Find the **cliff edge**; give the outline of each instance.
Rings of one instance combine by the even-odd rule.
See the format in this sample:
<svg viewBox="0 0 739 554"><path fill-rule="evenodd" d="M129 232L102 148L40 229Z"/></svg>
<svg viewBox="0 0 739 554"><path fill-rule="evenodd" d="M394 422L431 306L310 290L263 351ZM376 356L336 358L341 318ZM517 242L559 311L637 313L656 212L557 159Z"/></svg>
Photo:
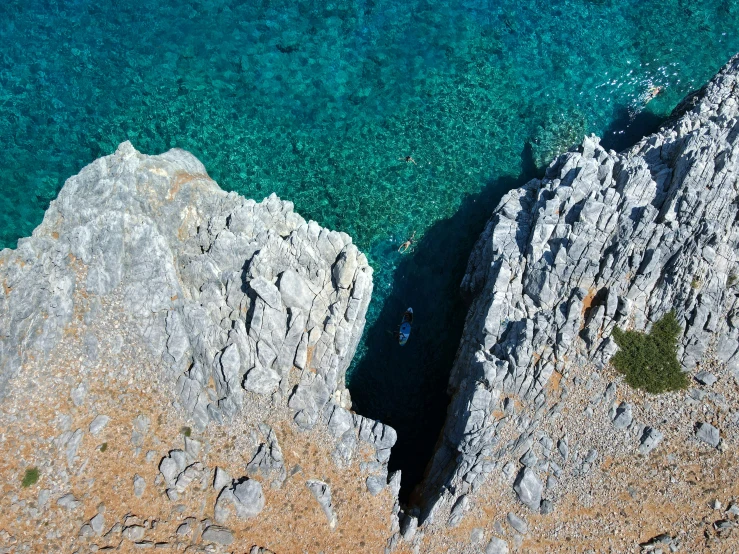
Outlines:
<svg viewBox="0 0 739 554"><path fill-rule="evenodd" d="M455 524L483 493L483 488L503 485L516 512L528 518L555 513L559 502L579 487L601 488L607 480L603 475L593 476L594 468L637 457L659 456L688 445L682 456L704 455L710 464L727 460L736 443L739 408L735 378L739 378L738 262L739 216L739 57L735 57L700 91L684 101L664 128L622 153L604 150L594 136L553 162L543 179L533 180L503 197L472 252L461 290L472 301L448 388L453 396L443 434L420 495L425 509L421 521ZM654 397L630 389L608 363L618 348L611 335L615 327L643 331L673 309L682 328L677 356L692 382L691 390ZM730 495L731 487L722 489L716 476L715 495Z"/></svg>
<svg viewBox="0 0 739 554"><path fill-rule="evenodd" d="M179 549L189 546L237 549L369 551L386 541L397 525L399 474L388 480L387 462L396 437L394 429L353 413L344 377L364 327L372 289L372 270L347 234L326 230L294 213L292 204L272 196L259 203L221 190L194 156L178 148L157 156L142 155L127 141L112 155L95 161L67 181L34 234L0 253L0 414L3 453L15 452L3 460L3 543L11 540L13 551L78 545L92 548L161 546Z"/></svg>
<svg viewBox="0 0 739 554"><path fill-rule="evenodd" d="M461 553L651 551L725 552L737 548L739 436L739 249L739 56L702 89L685 100L662 129L623 153L604 150L595 136L553 161L545 176L505 195L473 250L461 289L471 305L448 386L452 399L439 445L417 496L420 505L401 514L398 499L400 474L387 471L396 433L391 427L353 413L344 377L363 330L372 288L372 269L348 236L306 221L274 195L259 203L221 190L199 161L182 149L147 157L126 143L69 179L32 236L0 253L0 463L0 552L166 549L193 552L457 552ZM655 396L628 387L609 362L616 350L614 328L645 331L670 310L676 313L681 329L677 356L692 385L686 390Z"/></svg>

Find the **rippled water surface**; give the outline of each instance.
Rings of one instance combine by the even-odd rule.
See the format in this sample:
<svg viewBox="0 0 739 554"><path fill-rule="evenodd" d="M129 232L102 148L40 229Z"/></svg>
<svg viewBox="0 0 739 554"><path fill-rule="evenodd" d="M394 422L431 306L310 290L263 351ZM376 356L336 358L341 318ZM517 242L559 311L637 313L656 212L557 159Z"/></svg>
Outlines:
<svg viewBox="0 0 739 554"><path fill-rule="evenodd" d="M394 424L401 435L392 465L404 468L406 487L418 479L438 433L445 405L444 384L460 332L463 310L456 291L471 244L498 197L588 132L600 133L616 148L658 123L685 94L705 82L739 47L739 3L726 0L503 0L497 1L385 0L345 2L303 1L213 1L5 0L0 9L0 247L14 247L18 237L29 235L67 177L127 139L145 153L158 153L176 145L196 153L222 187L259 199L273 192L294 202L301 215L352 235L375 267L375 294L366 336L351 372L351 386L358 410ZM402 350L391 337L407 304L417 313L412 339ZM415 251L401 256L396 249L415 230ZM648 90L663 86L663 92L646 105Z"/></svg>

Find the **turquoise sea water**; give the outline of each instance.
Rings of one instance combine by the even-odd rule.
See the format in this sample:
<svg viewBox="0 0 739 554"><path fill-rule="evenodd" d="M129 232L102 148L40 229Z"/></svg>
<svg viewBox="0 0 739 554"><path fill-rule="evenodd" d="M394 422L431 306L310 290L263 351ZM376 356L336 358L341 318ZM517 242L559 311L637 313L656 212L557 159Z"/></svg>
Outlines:
<svg viewBox="0 0 739 554"><path fill-rule="evenodd" d="M455 293L472 242L499 196L587 133L602 134L615 148L657 123L684 95L707 80L739 47L739 3L726 0L517 0L213 1L9 0L0 5L0 247L14 247L17 239L30 233L67 177L127 139L147 154L178 146L197 155L222 187L259 199L273 192L293 202L301 215L350 234L375 267L375 291L367 333L349 379L358 411L393 423L401 437L392 464L405 470L405 489L419 479L443 420L445 379L461 329L463 305ZM410 343L401 351L390 336L408 304L418 314ZM396 247L414 231L419 240L413 252L401 256ZM665 90L645 107L645 95L652 85ZM397 159L412 156L416 164Z"/></svg>

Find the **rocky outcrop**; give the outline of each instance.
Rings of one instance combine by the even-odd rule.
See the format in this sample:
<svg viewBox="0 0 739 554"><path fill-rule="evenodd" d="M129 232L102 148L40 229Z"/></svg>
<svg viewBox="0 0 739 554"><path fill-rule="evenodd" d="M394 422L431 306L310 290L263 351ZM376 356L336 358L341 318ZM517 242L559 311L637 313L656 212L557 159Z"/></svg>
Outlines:
<svg viewBox="0 0 739 554"><path fill-rule="evenodd" d="M328 231L294 213L292 204L272 196L261 204L219 189L196 158L178 149L156 157L143 156L125 142L114 155L98 160L67 182L31 238L19 240L18 250L2 253L3 292L0 296L0 315L4 331L0 351L0 394L7 394L5 383L15 374L26 356L51 350L72 318L73 260L80 260L88 267L84 288L92 298L89 317L94 317L94 297L124 286L126 309L135 317L153 353L168 365L180 391L181 401L199 428L234 416L244 401L244 390L264 395L293 393L288 373L293 366L303 371L295 402L298 423L311 427L328 399L350 405L343 378L362 332L372 288L372 270L346 234ZM95 344L90 342L88 356L95 358Z"/></svg>
<svg viewBox="0 0 739 554"><path fill-rule="evenodd" d="M596 137L586 138L579 147L559 157L546 171L546 176L509 193L501 200L472 253L461 290L471 301L463 336L448 385L453 396L439 449L432 460L422 494L428 520L440 504L452 505L457 497L477 489L497 467L513 473L519 456L529 451L531 460L516 480L521 500L534 510L539 510L541 483L552 469L549 463L553 439L537 428L560 411L567 395L551 384L554 374L566 378L573 364L590 364L602 369L617 349L611 335L614 328L645 330L667 312L674 309L683 328L678 354L685 371L697 370L708 355L734 372L739 366L739 291L733 287L739 275L738 259L739 91L739 58L734 58L707 86L680 106L668 125L621 154L603 149ZM631 406L623 403L611 416L616 428L632 427ZM651 428L643 440L643 452L651 451L663 436ZM699 428L699 438L716 446L718 434ZM613 403L615 391L612 384L602 398Z"/></svg>
<svg viewBox="0 0 739 554"><path fill-rule="evenodd" d="M95 451L101 455L121 435L127 440L116 445L138 462L126 483L131 495L154 513L161 499L184 510L198 501L217 522L183 520L182 536L201 528L203 540L221 544L242 543L250 537L220 524L238 527L243 520L288 518L268 502L286 482L333 478L334 498L301 485L300 492L312 506L316 496L332 527L355 526L343 496L357 481L356 505L371 505L388 530L382 541L397 532L399 474L388 476L388 460L397 435L391 427L353 413L344 377L362 333L373 286L371 267L347 234L327 230L293 212L293 205L273 195L259 203L221 190L194 156L178 148L157 156L142 155L127 141L112 155L95 161L67 181L31 237L0 253L0 394L2 427L18 425L18 413L45 427L42 433L62 433L53 439L54 452L32 455L22 463L46 464L45 475L56 475L53 487L66 487L72 479L67 471L85 458L72 474L102 485L107 461L89 456L93 441L99 441ZM43 381L43 392L27 396L22 411L15 407L16 387ZM71 379L76 384L49 402L53 379ZM58 505L73 509L88 504L70 494ZM170 425L183 417L184 450ZM126 539L143 543L143 525ZM95 535L92 523L84 522L83 539ZM103 414L101 406L118 398L119 405ZM63 470L50 470L62 460L67 464Z"/></svg>
<svg viewBox="0 0 739 554"><path fill-rule="evenodd" d="M709 490L730 500L735 474L714 472L715 467L735 467L730 446L739 443L739 378L738 269L739 58L735 58L712 82L680 105L666 127L622 154L604 150L595 136L556 160L541 178L505 195L472 253L462 290L472 304L448 386L453 398L444 430L419 497L423 508L399 513L400 472L389 474L388 463L397 435L391 427L352 412L344 377L361 335L372 290L372 269L348 236L305 221L274 195L260 203L221 190L192 155L180 150L145 157L127 143L70 178L31 237L0 253L0 443L15 454L4 469L3 480L17 486L2 498L2 542L25 540L18 551L76 543L93 551L133 544L138 548L271 550L393 551L402 541L414 551L503 551L528 549L549 524L546 548L560 540L560 529L581 525L574 535L592 533L592 524L578 515L556 515L556 501L566 496L591 509L597 476L613 488L599 492L603 518L627 512L618 508L627 496L639 510L678 499L685 514L723 508L717 498L708 505L702 495ZM654 405L622 386L607 364L617 347L610 335L616 327L643 330L674 309L683 327L678 356L697 384L688 393ZM658 535L642 548L700 538L722 541L734 525L739 509L732 503L719 520L703 515L695 536ZM648 470L629 473L636 455L653 460L667 442L672 452ZM693 481L674 478L688 472L719 483L715 488L684 492ZM469 530L470 546L460 539L471 516L480 527ZM625 519L604 529L611 532L633 524ZM634 517L636 528L615 550L645 527ZM606 458L612 471L600 470Z"/></svg>
<svg viewBox="0 0 739 554"><path fill-rule="evenodd" d="M299 426L312 428L328 400L345 407L352 405L343 379L362 332L372 289L372 270L346 234L329 231L303 219L274 195L260 203L221 190L207 175L204 166L188 153L177 149L155 157L141 155L127 142L113 155L96 161L67 182L31 238L20 239L17 250L4 250L0 256L0 328L0 398L7 393L7 383L28 356L42 356L56 345L73 316L74 260L80 260L86 267L85 291L90 299L86 317L95 318L96 297L123 286L125 310L134 317L153 354L171 369L166 378L176 380L181 404L201 431L211 420L219 424L235 416L244 403L246 390L261 395L276 395L275 403L288 396ZM94 360L98 346L90 336L86 355ZM290 369L299 369L301 375L291 382Z"/></svg>

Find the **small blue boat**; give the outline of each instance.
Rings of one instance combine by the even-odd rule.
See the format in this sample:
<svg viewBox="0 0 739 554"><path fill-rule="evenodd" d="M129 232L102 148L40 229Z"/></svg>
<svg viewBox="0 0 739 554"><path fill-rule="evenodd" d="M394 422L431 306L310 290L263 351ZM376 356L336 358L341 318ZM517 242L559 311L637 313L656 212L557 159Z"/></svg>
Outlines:
<svg viewBox="0 0 739 554"><path fill-rule="evenodd" d="M411 331L411 326L413 319L413 310L409 307L404 314L398 335L399 340L399 344L402 346L406 344L409 338Z"/></svg>

